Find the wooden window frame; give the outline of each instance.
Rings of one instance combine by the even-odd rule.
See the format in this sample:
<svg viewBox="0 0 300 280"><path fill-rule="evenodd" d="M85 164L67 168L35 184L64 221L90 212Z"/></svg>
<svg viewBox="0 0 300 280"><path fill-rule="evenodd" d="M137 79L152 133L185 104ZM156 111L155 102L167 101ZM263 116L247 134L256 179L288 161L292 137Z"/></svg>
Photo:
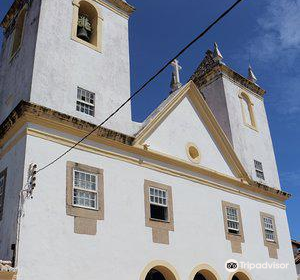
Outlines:
<svg viewBox="0 0 300 280"><path fill-rule="evenodd" d="M152 239L154 243L169 244L169 231L174 231L174 227L173 204L172 189L170 186L148 180L144 180L144 194L145 216L145 223L146 227L152 228ZM151 218L150 207L150 198L149 191L151 187L167 191L167 201L168 213L166 221L154 219Z"/></svg>
<svg viewBox="0 0 300 280"><path fill-rule="evenodd" d="M97 220L104 220L104 185L103 170L98 168L74 162L68 161L66 171L66 215L74 217L74 233L95 235L97 231ZM95 209L84 207L78 205L74 205L73 200L73 188L74 174L74 170L95 174L97 177L97 209Z"/></svg>
<svg viewBox="0 0 300 280"><path fill-rule="evenodd" d="M222 208L224 225L225 235L226 239L230 241L231 243L232 252L237 253L242 253L242 248L241 243L245 243L244 235L242 218L240 206L226 201L222 201ZM233 208L237 210L239 227L239 232L237 233L233 233L229 231L228 225L227 212L227 208Z"/></svg>
<svg viewBox="0 0 300 280"><path fill-rule="evenodd" d="M95 115L95 101L96 95L95 93L88 90L84 89L80 87L77 87L76 104L76 111L89 116L94 117ZM81 96L82 92L88 93L88 94L93 96L93 104L92 102L84 101L79 98L79 94ZM90 107L91 107L92 114L87 113L82 111L78 109L78 106L83 106L81 105L86 105Z"/></svg>
<svg viewBox="0 0 300 280"><path fill-rule="evenodd" d="M269 257L271 258L278 259L278 252L279 246L278 237L275 219L274 215L269 214L264 212L260 212L260 216L262 232L264 244L268 249ZM274 233L273 231L274 236L274 240L268 240L266 237L265 227L264 218L268 218L272 219L273 227Z"/></svg>
<svg viewBox="0 0 300 280"><path fill-rule="evenodd" d="M259 160L254 159L254 165L256 177L257 179L265 181L263 180L265 180L265 176L263 168L262 162L258 161ZM258 174L260 173L262 177L262 179ZM261 165L261 168L257 166L260 165Z"/></svg>

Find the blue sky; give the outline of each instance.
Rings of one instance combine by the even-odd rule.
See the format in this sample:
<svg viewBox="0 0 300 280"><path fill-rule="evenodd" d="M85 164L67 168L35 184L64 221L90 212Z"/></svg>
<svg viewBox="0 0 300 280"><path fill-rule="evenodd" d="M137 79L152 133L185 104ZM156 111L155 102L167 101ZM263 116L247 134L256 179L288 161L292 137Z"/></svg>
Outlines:
<svg viewBox="0 0 300 280"><path fill-rule="evenodd" d="M258 83L266 90L265 100L282 186L284 190L294 195L287 203L287 210L292 238L300 240L300 229L299 214L300 192L299 188L300 174L300 150L299 146L300 136L300 94L299 90L300 82L300 71L299 67L300 59L300 0L290 0L256 1L244 0L237 8L202 39L178 59L182 66L181 77L183 82L187 81L202 59L207 49L212 48L214 40L218 42L226 64L243 75L247 75L247 69L250 57L252 67L258 79ZM224 0L170 0L166 1L156 0L149 1L127 0L138 9L132 16L129 24L130 30L131 82L132 92L161 66L164 62L170 58L231 4L234 1ZM171 69L167 69L164 73L133 102L133 116L136 121L141 121L168 95L171 73ZM1 19L13 1L9 0L2 0L0 15Z"/></svg>

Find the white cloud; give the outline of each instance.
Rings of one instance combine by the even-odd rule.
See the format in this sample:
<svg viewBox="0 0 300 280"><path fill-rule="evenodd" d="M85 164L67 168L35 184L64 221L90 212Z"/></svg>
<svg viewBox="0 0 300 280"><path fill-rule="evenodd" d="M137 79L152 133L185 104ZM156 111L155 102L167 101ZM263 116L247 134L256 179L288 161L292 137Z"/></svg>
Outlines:
<svg viewBox="0 0 300 280"><path fill-rule="evenodd" d="M273 100L273 104L278 113L288 115L293 118L300 113L300 73L298 65L300 62L300 0L275 0L266 2L266 8L257 21L258 25L257 34L249 43L247 47L255 64L259 65L262 72L270 71L270 65L272 65L272 72L273 76L272 88L277 91L277 96Z"/></svg>
<svg viewBox="0 0 300 280"><path fill-rule="evenodd" d="M255 57L263 61L282 59L281 52L285 52L284 61L290 65L299 54L300 42L300 0L272 0L267 6L266 10L258 20L259 30L259 35L251 41L250 48L251 53L255 55Z"/></svg>

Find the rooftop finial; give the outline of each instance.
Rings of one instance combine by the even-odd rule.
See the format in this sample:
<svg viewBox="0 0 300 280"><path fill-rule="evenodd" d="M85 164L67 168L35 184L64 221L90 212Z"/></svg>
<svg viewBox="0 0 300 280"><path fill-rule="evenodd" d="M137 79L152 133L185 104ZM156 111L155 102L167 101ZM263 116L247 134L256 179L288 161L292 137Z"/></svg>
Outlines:
<svg viewBox="0 0 300 280"><path fill-rule="evenodd" d="M249 80L254 83L258 82L257 81L257 79L253 72L251 67L249 63L248 72L248 80Z"/></svg>
<svg viewBox="0 0 300 280"><path fill-rule="evenodd" d="M179 72L182 68L179 64L178 60L175 59L171 64L173 67L174 68L172 74L172 78L170 86L171 86L171 92L173 92L180 88L183 85L180 82L180 77Z"/></svg>
<svg viewBox="0 0 300 280"><path fill-rule="evenodd" d="M222 62L223 58L223 57L220 51L219 50L217 43L215 41L214 45L214 49L213 56L214 61L221 62Z"/></svg>

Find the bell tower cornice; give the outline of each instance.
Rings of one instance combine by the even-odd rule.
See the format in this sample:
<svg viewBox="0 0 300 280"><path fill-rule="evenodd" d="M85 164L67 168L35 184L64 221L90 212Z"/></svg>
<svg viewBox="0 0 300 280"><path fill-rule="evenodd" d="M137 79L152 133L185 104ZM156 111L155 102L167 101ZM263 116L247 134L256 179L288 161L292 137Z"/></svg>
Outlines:
<svg viewBox="0 0 300 280"><path fill-rule="evenodd" d="M122 0L92 0L104 6L105 6L111 10L124 17L127 18L135 11L135 7ZM25 4L31 2L31 0L15 0L7 13L4 17L0 25L2 27L6 30L19 12Z"/></svg>
<svg viewBox="0 0 300 280"><path fill-rule="evenodd" d="M240 85L248 89L254 93L262 97L266 91L252 81L244 77L238 73L233 70L223 63L215 60L213 56L213 52L210 50L208 50L205 57L200 64L197 69L194 73L191 78L198 87L200 88L210 83L218 77L224 75Z"/></svg>

